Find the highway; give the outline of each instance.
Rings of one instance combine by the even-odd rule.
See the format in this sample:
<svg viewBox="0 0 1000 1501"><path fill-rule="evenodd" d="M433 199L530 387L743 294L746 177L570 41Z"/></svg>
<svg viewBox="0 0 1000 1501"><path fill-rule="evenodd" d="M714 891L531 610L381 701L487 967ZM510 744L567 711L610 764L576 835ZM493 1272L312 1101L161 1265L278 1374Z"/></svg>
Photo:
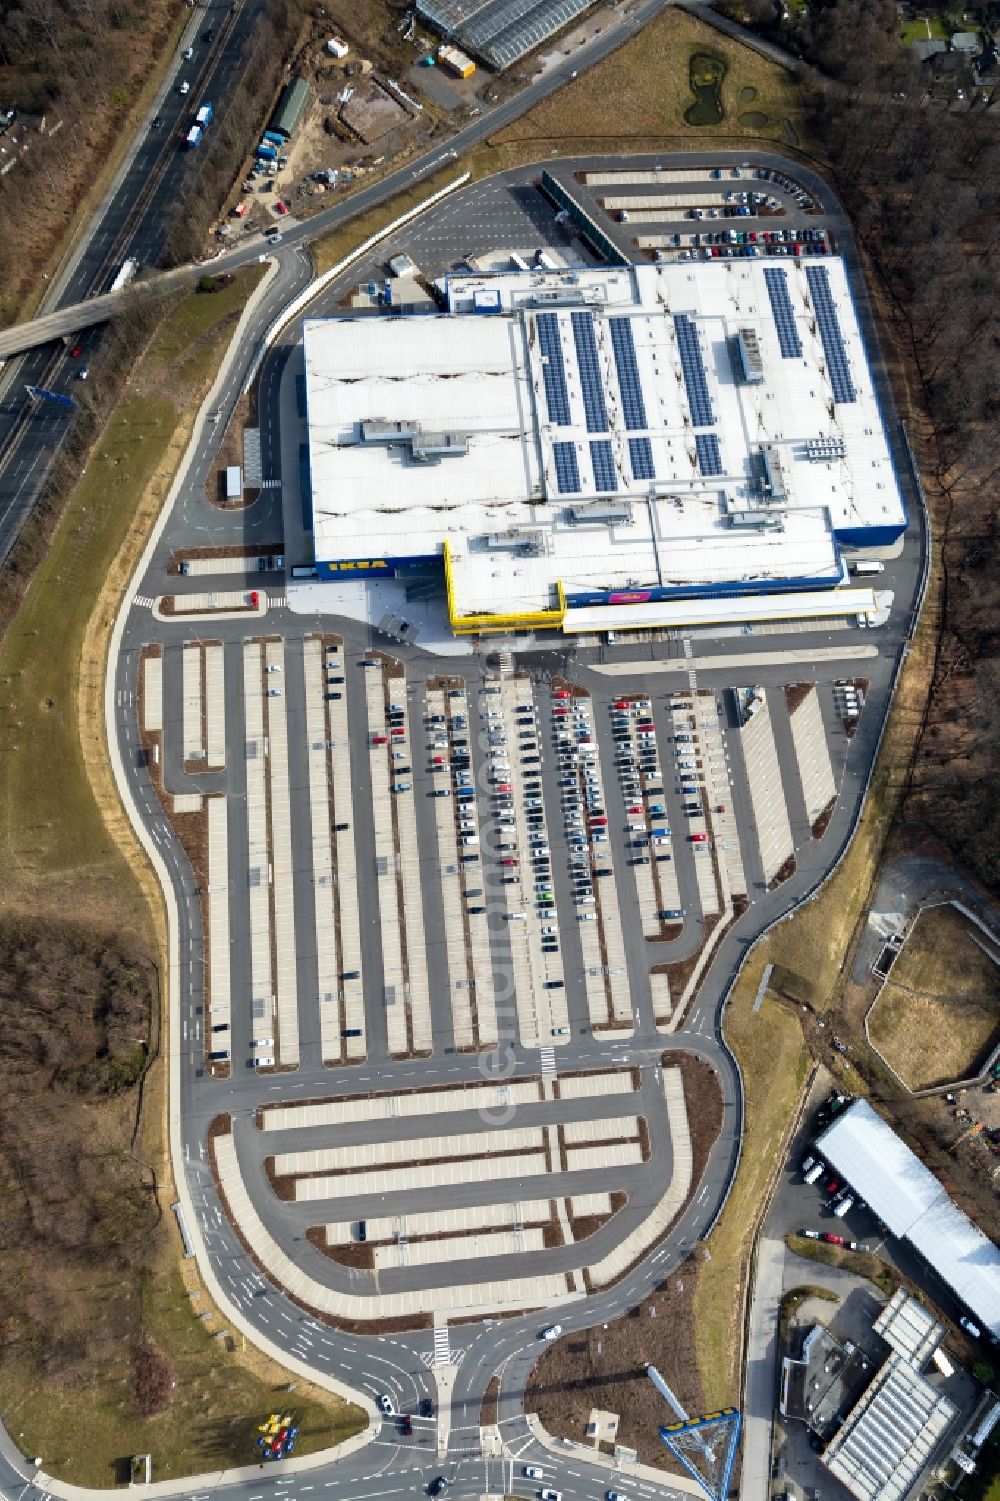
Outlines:
<svg viewBox="0 0 1000 1501"><path fill-rule="evenodd" d="M265 0L240 0L234 11L228 0L208 0L195 8L179 42L176 57L90 225L79 240L41 306L41 316L106 291L123 261L130 255L146 266L157 264L190 158L177 145L180 128L190 119L194 99L211 98L219 111L231 90L244 46ZM5 559L41 492L50 465L72 422L72 413L50 402L33 403L24 391L27 384L53 390L72 389L70 381L96 345L86 338L80 362L69 358L62 344L44 346L7 365L0 380L0 560ZM182 97L177 84L182 80L191 83L191 93ZM180 54L189 45L195 56L186 63ZM215 33L211 44L203 40L208 29Z"/></svg>
<svg viewBox="0 0 1000 1501"><path fill-rule="evenodd" d="M97 218L73 272L47 310L77 303L107 287L112 269L130 253L149 266L159 257L185 159L172 140L180 121L188 117L195 90L183 101L173 86L152 105L146 127L139 133L135 155L124 180ZM32 404L23 391L27 384L64 388L74 365L59 346L44 348L11 363L0 381L0 560L5 559L38 498L52 459L66 434L72 416L52 403ZM394 195L448 163L561 87L572 74L597 62L666 7L670 0L643 0L606 32L582 46L564 64L550 69L510 99L486 108L452 137L384 179L289 230L282 238L289 249L303 246ZM198 94L222 99L231 81L241 45L263 0L243 0L237 22ZM147 177L165 149L172 154L172 162L127 244L119 244L122 228ZM211 261L210 269L218 274L256 260L266 247L262 237ZM215 3L199 10L190 34L193 45L204 28L228 13L228 5ZM149 131L149 121L158 116L164 121L159 130ZM181 64L175 77L187 76ZM114 264L107 258L115 246ZM199 47L191 66L197 66Z"/></svg>

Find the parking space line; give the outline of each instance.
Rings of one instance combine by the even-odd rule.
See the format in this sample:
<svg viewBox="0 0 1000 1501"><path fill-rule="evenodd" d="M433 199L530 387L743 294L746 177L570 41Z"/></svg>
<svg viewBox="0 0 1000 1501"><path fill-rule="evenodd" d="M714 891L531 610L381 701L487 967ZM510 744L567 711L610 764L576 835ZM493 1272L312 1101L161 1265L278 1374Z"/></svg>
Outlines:
<svg viewBox="0 0 1000 1501"><path fill-rule="evenodd" d="M262 654L260 642L252 641L244 644L244 694L248 860L247 876L249 888L251 983L251 1035L254 1046L271 1037L273 1026L273 1005L269 882L270 864L267 834L266 746L263 721Z"/></svg>
<svg viewBox="0 0 1000 1501"><path fill-rule="evenodd" d="M353 826L352 760L349 740L346 697L341 686L339 699L331 698L331 678L343 678L343 644L338 639L335 645L329 639L324 645L324 669L327 675L326 700L334 822L347 827L333 829L336 870L335 898L340 942L342 1026L344 1030L347 1056L351 1062L363 1059L367 1052L357 868Z"/></svg>
<svg viewBox="0 0 1000 1501"><path fill-rule="evenodd" d="M319 1007L321 1055L324 1062L340 1062L342 1057L343 1043L338 992L339 957L338 952L329 796L329 770L324 702L325 690L322 645L318 639L312 638L303 642L303 661L305 692L305 732L311 830L311 853L313 877L315 938L317 962L317 1002Z"/></svg>
<svg viewBox="0 0 1000 1501"><path fill-rule="evenodd" d="M816 686L810 685L803 698L789 714L789 722L809 821L812 825L836 795L836 784Z"/></svg>
<svg viewBox="0 0 1000 1501"><path fill-rule="evenodd" d="M383 951L384 1001L390 1054L400 1055L409 1052L409 1043L405 1001L405 981L401 937L401 919L397 881L397 860L390 802L390 770L382 664L365 671L365 686L370 746L370 792L373 806L375 843L374 849ZM380 755L379 739L387 747Z"/></svg>
<svg viewBox="0 0 1000 1501"><path fill-rule="evenodd" d="M279 1057L282 1065L297 1065L299 1060L298 1008L292 849L288 773L286 701L282 690L273 689L268 691L267 706L269 753L267 761L273 880L271 886L274 921L275 984ZM283 669L284 642L268 640L265 649L266 668Z"/></svg>
<svg viewBox="0 0 1000 1501"><path fill-rule="evenodd" d="M201 643L184 643L182 650L182 756L184 762L205 759L205 750L202 714L203 695L202 690L203 657Z"/></svg>
<svg viewBox="0 0 1000 1501"><path fill-rule="evenodd" d="M210 1024L214 1026L231 1025L231 1007L228 830L228 799L221 796L207 799L208 857L208 873L207 910L209 948L207 1005L209 1009Z"/></svg>
<svg viewBox="0 0 1000 1501"><path fill-rule="evenodd" d="M207 643L204 648L205 668L205 726L207 765L209 769L222 769L226 763L225 720L224 647L220 642Z"/></svg>
<svg viewBox="0 0 1000 1501"><path fill-rule="evenodd" d="M754 814L764 882L769 883L793 854L793 842L768 706L761 689L762 703L744 725L741 734L741 744Z"/></svg>

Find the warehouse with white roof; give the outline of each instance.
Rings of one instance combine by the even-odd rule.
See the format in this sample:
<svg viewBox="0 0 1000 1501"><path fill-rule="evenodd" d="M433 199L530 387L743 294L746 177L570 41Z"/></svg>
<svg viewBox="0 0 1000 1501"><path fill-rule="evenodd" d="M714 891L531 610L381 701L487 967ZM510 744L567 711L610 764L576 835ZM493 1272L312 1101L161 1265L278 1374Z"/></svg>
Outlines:
<svg viewBox="0 0 1000 1501"><path fill-rule="evenodd" d="M727 602L727 618L764 619L883 613L890 601L871 588L847 589L843 549L890 548L906 528L906 515L842 261L780 264L758 260L448 277L446 312L430 317L351 317L306 321L304 332L309 473L317 577L388 576L444 568L453 630L467 633L524 628L625 629L714 617L713 601ZM626 608L617 625L602 611Z"/></svg>
<svg viewBox="0 0 1000 1501"><path fill-rule="evenodd" d="M908 1241L943 1282L966 1307L978 1325L1000 1340L1000 1249L954 1204L944 1187L865 1100L854 1101L818 1138L815 1146L829 1164L867 1204L892 1235Z"/></svg>

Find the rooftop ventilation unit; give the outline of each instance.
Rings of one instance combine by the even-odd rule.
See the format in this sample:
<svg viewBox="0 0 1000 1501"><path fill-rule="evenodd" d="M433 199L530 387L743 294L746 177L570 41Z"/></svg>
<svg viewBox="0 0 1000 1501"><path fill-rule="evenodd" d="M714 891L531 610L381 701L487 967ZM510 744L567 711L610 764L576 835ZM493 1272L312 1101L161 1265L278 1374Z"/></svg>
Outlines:
<svg viewBox="0 0 1000 1501"><path fill-rule="evenodd" d="M419 424L409 421L392 421L379 417L363 420L360 424L360 442L364 444L379 444L386 445L408 443L415 434L419 432Z"/></svg>
<svg viewBox="0 0 1000 1501"><path fill-rule="evenodd" d="M738 379L745 384L762 383L764 376L762 360L757 332L751 328L742 328L736 334L732 350Z"/></svg>
<svg viewBox="0 0 1000 1501"><path fill-rule="evenodd" d="M630 525L634 524L631 504L627 502L600 504L573 506L569 508L569 519L572 524Z"/></svg>
<svg viewBox="0 0 1000 1501"><path fill-rule="evenodd" d="M488 534L485 538L486 546L492 550L503 550L515 552L522 556L531 557L543 556L546 551L544 534L538 530L523 531L515 530Z"/></svg>
<svg viewBox="0 0 1000 1501"><path fill-rule="evenodd" d="M812 462L826 461L846 457L846 444L843 437L819 437L807 441L806 448L806 458Z"/></svg>
<svg viewBox="0 0 1000 1501"><path fill-rule="evenodd" d="M758 452L758 475L761 494L767 502L783 501L788 498L780 454L772 444L762 444Z"/></svg>
<svg viewBox="0 0 1000 1501"><path fill-rule="evenodd" d="M468 440L466 435L446 432L422 432L419 423L411 421L392 421L382 418L364 419L360 424L360 441L362 445L404 446L409 448L412 461L419 463L433 463L443 458L462 456L468 454Z"/></svg>
<svg viewBox="0 0 1000 1501"><path fill-rule="evenodd" d="M465 435L445 432L433 433L422 433L418 430L412 437L410 442L411 454L414 461L422 463L435 462L442 458L464 456L468 454L468 440Z"/></svg>
<svg viewBox="0 0 1000 1501"><path fill-rule="evenodd" d="M781 515L758 509L732 510L727 517L728 525L735 529L764 531L782 531L784 527L784 521Z"/></svg>

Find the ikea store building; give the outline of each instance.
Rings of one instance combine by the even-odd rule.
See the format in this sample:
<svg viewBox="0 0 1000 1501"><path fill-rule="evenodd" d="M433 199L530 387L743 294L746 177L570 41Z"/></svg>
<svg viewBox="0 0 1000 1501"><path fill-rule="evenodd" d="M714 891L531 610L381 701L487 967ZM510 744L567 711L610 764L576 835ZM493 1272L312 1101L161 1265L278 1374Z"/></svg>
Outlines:
<svg viewBox="0 0 1000 1501"><path fill-rule="evenodd" d="M570 633L781 619L818 620L840 615L885 620L892 594L848 581L847 556L890 552L906 529L906 515L843 263L838 257L803 261L760 259L448 277L446 312L426 317L358 316L306 321L304 332L309 467L316 574L321 579L401 576L443 569L451 626L457 634L552 628Z"/></svg>

